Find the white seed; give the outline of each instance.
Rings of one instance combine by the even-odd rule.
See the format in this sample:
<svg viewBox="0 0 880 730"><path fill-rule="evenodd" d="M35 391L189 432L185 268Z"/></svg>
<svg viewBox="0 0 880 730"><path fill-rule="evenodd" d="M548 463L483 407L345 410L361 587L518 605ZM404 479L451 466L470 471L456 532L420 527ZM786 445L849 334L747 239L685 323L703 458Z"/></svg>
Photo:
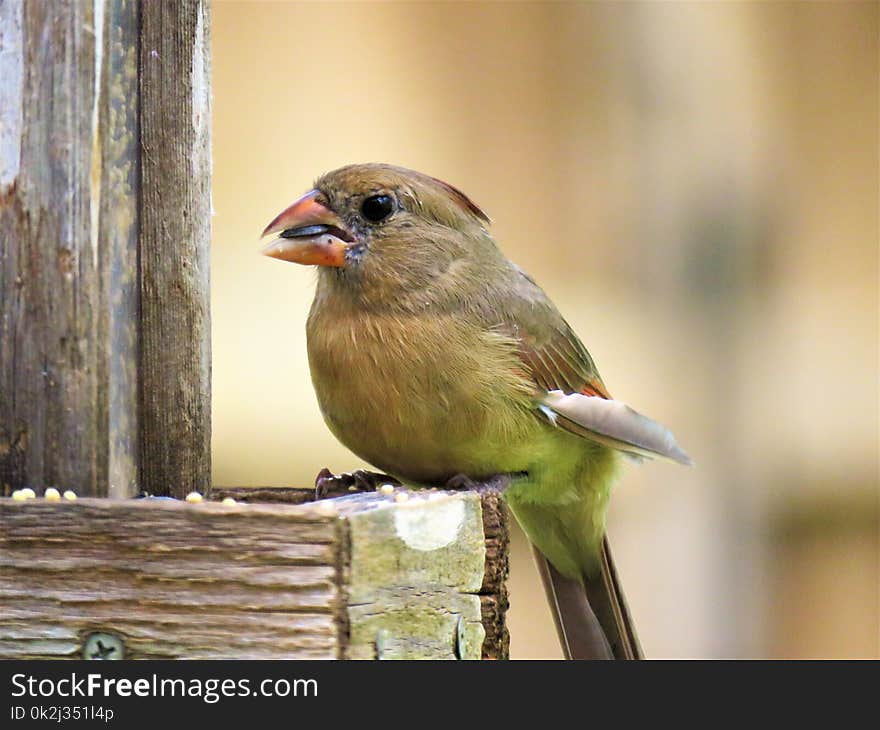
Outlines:
<svg viewBox="0 0 880 730"><path fill-rule="evenodd" d="M23 490L15 490L12 494L12 499L16 501L23 501L29 498L23 493Z"/></svg>
<svg viewBox="0 0 880 730"><path fill-rule="evenodd" d="M186 495L185 501L191 503L199 503L203 501L203 496L199 492L193 491Z"/></svg>
<svg viewBox="0 0 880 730"><path fill-rule="evenodd" d="M225 497L221 502L221 504L226 505L228 506L237 504L236 500L234 498L230 497Z"/></svg>
<svg viewBox="0 0 880 730"><path fill-rule="evenodd" d="M36 493L33 489L28 487L29 488L24 488L20 490L23 496L22 499L32 499L36 497Z"/></svg>
<svg viewBox="0 0 880 730"><path fill-rule="evenodd" d="M389 495L394 493L394 486L391 484L382 484L378 489L379 492L385 495Z"/></svg>
<svg viewBox="0 0 880 730"><path fill-rule="evenodd" d="M65 490L63 494L63 499L70 501L74 501L77 499L77 495L71 490Z"/></svg>
<svg viewBox="0 0 880 730"><path fill-rule="evenodd" d="M49 501L58 501L62 498L60 493L57 488L50 487L45 490L44 494L44 498Z"/></svg>
<svg viewBox="0 0 880 730"><path fill-rule="evenodd" d="M409 500L409 494L403 491L399 491L401 492L396 493L394 498L396 502L401 503L405 502Z"/></svg>

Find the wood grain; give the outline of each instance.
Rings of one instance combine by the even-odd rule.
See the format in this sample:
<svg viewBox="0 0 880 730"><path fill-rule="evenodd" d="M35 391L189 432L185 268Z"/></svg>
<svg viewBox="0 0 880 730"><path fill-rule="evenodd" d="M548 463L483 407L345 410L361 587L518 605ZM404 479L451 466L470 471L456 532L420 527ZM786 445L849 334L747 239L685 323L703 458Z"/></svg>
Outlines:
<svg viewBox="0 0 880 730"><path fill-rule="evenodd" d="M509 552L510 546L509 515L500 492L482 493L482 518L486 549L486 559L483 582L480 591L482 622L486 632L482 653L482 659L508 659L510 638L506 620L506 614L509 607L509 597L507 585L509 574Z"/></svg>
<svg viewBox="0 0 880 730"><path fill-rule="evenodd" d="M141 346L140 400L141 406L141 489L152 494L182 497L194 489L204 493L210 490L210 359L209 258L211 207L210 176L210 27L207 0L182 0L173 3L155 2L141 4L140 71L139 79L142 170L140 242Z"/></svg>
<svg viewBox="0 0 880 730"><path fill-rule="evenodd" d="M506 619L509 602L507 583L509 572L509 515L501 495L506 484L502 479L496 479L484 489L480 488L482 527L485 546L485 559L482 584L479 590L479 596L483 628L485 633L481 654L483 659L509 659L509 644L510 640ZM214 487L212 494L214 499L220 500L227 497L246 502L264 502L302 504L315 500L315 489L288 487Z"/></svg>
<svg viewBox="0 0 880 730"><path fill-rule="evenodd" d="M0 351L0 489L63 484L83 494L131 493L136 479L137 404L131 393L137 332L136 237L137 140L135 47L137 27L137 4L123 0L96 3L7 0L0 5Z"/></svg>
<svg viewBox="0 0 880 730"><path fill-rule="evenodd" d="M496 528L484 533L486 506L475 493L397 491L392 495L368 493L303 505L190 503L167 499L125 500L88 499L66 502L0 500L0 658L78 658L89 635L98 632L120 636L127 658L504 658L508 655L504 625L506 556Z"/></svg>
<svg viewBox="0 0 880 730"><path fill-rule="evenodd" d="M212 500L221 500L227 497L247 503L254 503L258 502L280 504L302 504L315 501L315 489L291 487L231 487L213 486L211 496Z"/></svg>
<svg viewBox="0 0 880 730"><path fill-rule="evenodd" d="M483 581L486 554L479 495L471 493L450 493L397 489L394 498L377 493L338 498L330 501L347 517L349 549L345 580L348 597L349 640L346 647L346 657L355 659L384 658L480 659L485 631L482 625L479 591ZM389 501L401 495L408 497L404 503Z"/></svg>
<svg viewBox="0 0 880 730"><path fill-rule="evenodd" d="M74 503L0 501L0 656L7 658L79 657L84 638L94 630L123 636L127 658L337 658L340 654L340 524L313 507L199 504L168 500L78 500Z"/></svg>

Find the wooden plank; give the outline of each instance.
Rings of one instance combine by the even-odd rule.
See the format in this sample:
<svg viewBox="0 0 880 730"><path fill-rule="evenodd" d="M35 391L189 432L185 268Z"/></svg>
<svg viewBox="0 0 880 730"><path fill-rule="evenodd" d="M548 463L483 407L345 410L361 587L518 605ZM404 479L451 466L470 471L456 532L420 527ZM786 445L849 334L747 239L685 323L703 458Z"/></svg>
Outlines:
<svg viewBox="0 0 880 730"><path fill-rule="evenodd" d="M138 174L135 130L136 74L132 45L137 29L137 4L127 0L87 3L66 0L49 3L6 0L0 6L0 308L0 489L61 484L86 494L114 494L130 494L136 481L136 401L130 394L133 374L130 356L136 345L137 291L130 273L135 263L136 207L132 191Z"/></svg>
<svg viewBox="0 0 880 730"><path fill-rule="evenodd" d="M503 479L495 479L491 484L483 485L489 489L480 489L482 526L485 545L485 562L483 572L483 581L479 591L482 621L485 637L482 647L482 659L507 659L509 655L509 634L506 621L506 613L509 607L507 583L509 571L509 516L501 495L506 483ZM312 501L315 496L314 489L287 487L214 487L213 498L218 500L227 497L246 502L252 501L295 504L302 504Z"/></svg>
<svg viewBox="0 0 880 730"><path fill-rule="evenodd" d="M138 401L139 304L138 255L139 222L138 194L141 173L138 128L138 80L137 76L139 17L139 0L100 0L94 7L104 9L105 20L96 19L96 29L104 26L102 41L105 51L100 73L103 92L98 106L101 130L99 248L103 305L101 326L106 335L97 341L101 351L99 379L106 384L104 407L107 413L108 461L106 486L100 483L94 493L101 496L130 497L139 492L140 432Z"/></svg>
<svg viewBox="0 0 880 730"><path fill-rule="evenodd" d="M141 485L150 494L182 497L192 490L210 490L210 360L209 259L211 208L210 175L210 27L207 0L182 0L173 3L155 2L141 4L140 87L140 113L142 160L140 280L141 308Z"/></svg>
<svg viewBox="0 0 880 730"><path fill-rule="evenodd" d="M94 631L122 636L126 658L337 658L340 654L340 593L338 576L342 544L339 522L315 506L300 507L248 505L190 504L174 500L78 500L74 503L0 501L0 658L79 658L86 637Z"/></svg>
<svg viewBox="0 0 880 730"><path fill-rule="evenodd" d="M397 490L393 498L377 493L338 498L331 502L347 519L350 550L347 571L349 639L345 657L355 659L388 658L479 659L485 635L478 592L483 583L486 553L480 496L471 492L455 493ZM405 502L388 501L406 496Z"/></svg>
<svg viewBox="0 0 880 730"><path fill-rule="evenodd" d="M281 487L232 487L212 486L211 498L215 500L221 500L228 497L246 503L303 504L315 500L315 488Z"/></svg>
<svg viewBox="0 0 880 730"><path fill-rule="evenodd" d="M494 513L500 507L471 492L409 491L398 489L392 494L370 493L300 505L189 503L167 499L131 500L80 499L73 502L0 500L0 658L79 657L93 633L118 637L127 658L506 658L506 558L503 518ZM486 625L487 605L494 607Z"/></svg>

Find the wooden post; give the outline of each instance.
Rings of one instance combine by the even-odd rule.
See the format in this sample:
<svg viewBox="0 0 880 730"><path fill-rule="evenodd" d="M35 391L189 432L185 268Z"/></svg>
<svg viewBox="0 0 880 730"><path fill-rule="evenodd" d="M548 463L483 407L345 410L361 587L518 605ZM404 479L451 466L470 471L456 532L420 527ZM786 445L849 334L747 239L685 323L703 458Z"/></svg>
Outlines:
<svg viewBox="0 0 880 730"><path fill-rule="evenodd" d="M210 174L210 23L206 0L179 0L175 2L148 2L141 5L140 69L142 168L141 228L141 420L142 488L150 493L182 496L194 489L205 493L210 487L210 358L209 261L211 205Z"/></svg>
<svg viewBox="0 0 880 730"><path fill-rule="evenodd" d="M0 658L77 658L110 652L109 658L385 658L479 659L507 657L506 606L506 517L496 495L480 496L472 492L411 491L397 489L393 495L368 493L308 504L194 504L173 500L81 500L67 502L0 500Z"/></svg>
<svg viewBox="0 0 880 730"><path fill-rule="evenodd" d="M132 0L76 1L0 0L0 494L22 486L72 488L82 495L129 496L140 490L180 496L209 486L210 463L208 239L210 234L208 13L202 1L141 4Z"/></svg>
<svg viewBox="0 0 880 730"><path fill-rule="evenodd" d="M128 497L139 491L180 497L210 488L210 322L209 318L210 158L209 16L205 0L139 3L134 0L0 0L0 496L22 487L73 489L81 496ZM397 491L395 495L355 495L312 505L191 504L172 500L0 500L0 657L157 658L506 658L506 518L496 495Z"/></svg>

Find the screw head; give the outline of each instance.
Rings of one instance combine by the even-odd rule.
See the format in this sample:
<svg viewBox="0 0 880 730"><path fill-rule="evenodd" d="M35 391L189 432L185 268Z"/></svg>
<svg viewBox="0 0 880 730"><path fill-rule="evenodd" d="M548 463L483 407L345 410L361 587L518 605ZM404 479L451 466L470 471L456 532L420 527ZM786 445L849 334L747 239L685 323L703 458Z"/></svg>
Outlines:
<svg viewBox="0 0 880 730"><path fill-rule="evenodd" d="M121 637L114 634L99 632L88 634L83 644L82 658L86 660L119 660L124 659L124 643Z"/></svg>

